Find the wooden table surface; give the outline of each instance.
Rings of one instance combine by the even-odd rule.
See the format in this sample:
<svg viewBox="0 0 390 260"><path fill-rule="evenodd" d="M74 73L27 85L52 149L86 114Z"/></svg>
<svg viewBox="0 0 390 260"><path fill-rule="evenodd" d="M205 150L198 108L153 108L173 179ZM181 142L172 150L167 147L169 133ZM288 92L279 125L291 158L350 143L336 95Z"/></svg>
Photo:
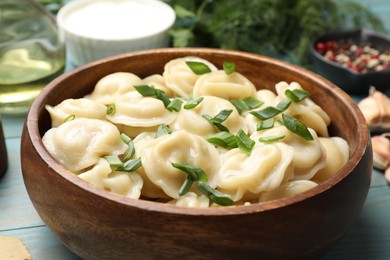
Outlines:
<svg viewBox="0 0 390 260"><path fill-rule="evenodd" d="M58 260L65 259L79 259L58 241L54 235L42 221L33 206L25 189L21 172L20 157L20 140L24 117L7 117L3 116L2 122L5 135L9 159L9 165L5 174L0 180L0 234L3 235L13 236L21 238L31 253L34 259L54 259ZM381 172L374 170L371 185L366 202L361 213L353 226L345 236L337 245L334 249L327 253L322 259L390 259L390 188ZM59 206L58 210L62 210Z"/></svg>

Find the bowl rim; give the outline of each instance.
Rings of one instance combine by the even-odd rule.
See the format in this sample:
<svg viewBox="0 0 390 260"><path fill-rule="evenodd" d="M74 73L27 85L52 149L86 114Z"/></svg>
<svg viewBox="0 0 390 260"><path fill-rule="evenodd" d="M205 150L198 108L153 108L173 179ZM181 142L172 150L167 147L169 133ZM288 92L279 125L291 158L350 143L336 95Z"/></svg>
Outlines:
<svg viewBox="0 0 390 260"><path fill-rule="evenodd" d="M51 168L62 178L81 189L102 199L111 201L129 207L134 207L145 210L172 214L191 215L200 215L215 216L230 215L253 214L259 212L282 208L292 204L298 203L320 194L334 186L346 178L359 163L369 146L369 132L363 115L359 110L357 105L348 94L332 83L319 75L296 65L280 60L258 54L232 50L226 50L210 48L162 48L156 49L146 50L121 54L98 60L84 65L63 74L55 79L46 86L37 97L30 108L25 123L25 134L28 135L35 150L46 164ZM139 199L134 199L110 192L105 191L95 187L84 181L75 174L58 163L48 152L43 144L39 129L38 121L41 111L44 111L44 103L45 98L56 86L60 82L75 74L82 73L83 70L92 68L102 63L109 63L117 59L122 59L135 58L139 56L161 53L171 53L182 54L182 56L211 53L241 56L243 55L247 58L264 61L283 68L292 70L302 73L308 74L314 82L326 83L326 88L335 95L340 96L340 100L345 106L354 110L353 119L362 126L356 130L359 137L355 151L351 154L347 164L342 167L337 173L327 180L313 188L293 196L281 198L276 200L255 203L248 205L243 205L224 207L198 208L190 208Z"/></svg>
<svg viewBox="0 0 390 260"><path fill-rule="evenodd" d="M310 45L310 52L319 60L327 65L338 69L347 73L351 76L359 78L363 78L372 76L377 75L382 75L389 74L390 70L378 71L377 72L373 71L365 73L357 73L350 69L344 67L338 63L331 61L327 59L316 50L315 46L321 39L326 38L333 38L338 39L343 38L343 34L356 34L359 38L359 40L363 40L367 38L377 38L388 42L390 48L390 38L385 35L367 28L362 28L358 29L344 30L339 30L335 31L325 34L321 35L314 39Z"/></svg>
<svg viewBox="0 0 390 260"><path fill-rule="evenodd" d="M63 31L66 34L86 40L92 40L102 42L110 42L133 41L147 39L165 32L172 27L176 20L176 14L173 8L165 2L157 0L136 0L134 2L142 2L152 6L156 6L166 13L169 18L161 25L165 25L163 26L159 25L156 29L152 30L148 33L139 35L134 37L106 38L89 35L85 35L76 31L69 29L69 26L66 25L66 18L72 10L80 6L84 6L90 3L104 2L108 2L108 0L74 0L67 3L58 11L56 19L58 25ZM114 0L114 2L126 2L128 1L133 2L134 0L119 0Z"/></svg>

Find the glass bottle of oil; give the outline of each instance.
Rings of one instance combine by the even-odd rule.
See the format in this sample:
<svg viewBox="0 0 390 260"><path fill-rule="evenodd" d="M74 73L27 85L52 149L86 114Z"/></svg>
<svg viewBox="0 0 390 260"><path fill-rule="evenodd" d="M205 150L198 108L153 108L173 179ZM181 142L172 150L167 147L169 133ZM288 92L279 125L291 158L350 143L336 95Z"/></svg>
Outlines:
<svg viewBox="0 0 390 260"><path fill-rule="evenodd" d="M63 41L60 39L55 19L43 6L33 0L0 0L0 113L5 114L22 114L27 112L34 99L46 85L51 80L63 72L65 64L65 49Z"/></svg>

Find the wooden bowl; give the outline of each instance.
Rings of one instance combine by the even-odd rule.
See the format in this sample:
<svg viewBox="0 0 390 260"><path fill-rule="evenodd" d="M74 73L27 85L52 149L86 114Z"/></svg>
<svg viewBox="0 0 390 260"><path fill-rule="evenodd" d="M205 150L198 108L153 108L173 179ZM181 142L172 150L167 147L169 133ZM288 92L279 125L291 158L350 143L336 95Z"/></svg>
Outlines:
<svg viewBox="0 0 390 260"><path fill-rule="evenodd" d="M101 60L76 69L57 78L44 89L34 102L28 115L23 132L21 149L22 169L26 188L34 206L43 220L53 232L71 251L85 259L123 259L130 256L135 259L171 258L226 259L243 259L316 257L325 253L346 233L361 210L369 188L372 169L372 152L368 129L363 116L351 98L339 88L316 74L287 63L259 55L233 51L195 48L191 49L159 49L125 54ZM221 67L224 60L236 63L238 71L249 78L259 88L273 88L274 84L282 80L289 82L297 81L309 91L313 100L319 104L331 117L330 133L345 138L349 144L351 156L347 164L330 179L310 190L294 196L252 205L214 208L186 208L149 201L130 199L92 187L59 164L51 157L42 143L41 137L50 127L50 116L44 108L45 104L56 105L65 99L81 97L91 92L96 82L105 75L119 71L129 71L143 77L156 73L162 73L163 66L168 60L189 55L202 57Z"/></svg>

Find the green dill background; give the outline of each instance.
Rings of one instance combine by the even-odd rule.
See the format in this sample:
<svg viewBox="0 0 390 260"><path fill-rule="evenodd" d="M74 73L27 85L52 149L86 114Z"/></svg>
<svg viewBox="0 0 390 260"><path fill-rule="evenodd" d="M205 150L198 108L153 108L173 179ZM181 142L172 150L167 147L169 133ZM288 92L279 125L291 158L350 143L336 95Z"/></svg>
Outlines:
<svg viewBox="0 0 390 260"><path fill-rule="evenodd" d="M172 39L172 47L210 47L239 50L257 53L286 60L293 63L310 68L309 47L314 38L325 33L337 30L360 28L367 28L388 35L390 26L389 10L383 10L377 7L380 2L385 0L162 0L175 8L177 20L170 32ZM37 0L46 6L54 15L62 5L72 0Z"/></svg>

